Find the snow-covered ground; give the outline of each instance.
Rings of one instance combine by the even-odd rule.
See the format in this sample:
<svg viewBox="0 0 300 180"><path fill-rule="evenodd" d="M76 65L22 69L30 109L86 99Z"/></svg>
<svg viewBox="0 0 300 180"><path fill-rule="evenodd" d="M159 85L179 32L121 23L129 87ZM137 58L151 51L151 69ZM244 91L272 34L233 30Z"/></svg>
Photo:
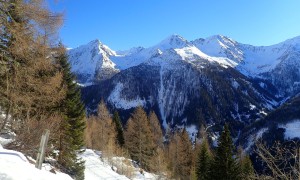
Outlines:
<svg viewBox="0 0 300 180"><path fill-rule="evenodd" d="M0 135L0 180L72 180L72 178L68 175L60 172L53 167L47 163L42 163L42 170L35 168L35 165L30 163L36 161L31 157L27 157L22 153L17 151L4 149L5 145L9 143L14 140L15 134L13 133L9 133ZM102 156L101 152L92 150L87 148L83 153L79 155L85 162L85 180L124 180L131 179L135 180L156 179L159 177L158 176L144 171L140 173L141 169L131 160L123 157L112 157L110 161ZM55 174L49 171L55 171ZM47 158L49 160L56 160Z"/></svg>
<svg viewBox="0 0 300 180"><path fill-rule="evenodd" d="M126 180L128 179L126 176L122 175L120 175L111 169L111 167L104 162L101 161L99 154L95 154L97 153L92 150L88 149L81 155L80 155L85 161L85 179L88 180L110 179L121 180Z"/></svg>
<svg viewBox="0 0 300 180"><path fill-rule="evenodd" d="M123 157L111 157L110 164L106 158L101 158L101 152L92 150L90 149L86 149L85 152L80 155L80 156L84 161L85 159L85 179L88 180L97 180L101 179L110 180L125 180L129 179L138 180L147 180L158 179L158 176L147 172L143 170L143 173L140 173L140 168L134 165L134 164L131 159L127 159ZM126 175L121 175L116 172L122 173Z"/></svg>
<svg viewBox="0 0 300 180"><path fill-rule="evenodd" d="M1 145L0 146L0 179L3 180L57 180L72 180L72 178L66 174L57 172L56 174L50 172L44 169L40 170L36 168L35 167L34 165L29 163L26 158L22 153L15 151L3 149Z"/></svg>
<svg viewBox="0 0 300 180"><path fill-rule="evenodd" d="M135 166L133 162L129 159L122 157L113 157L111 161L114 165L109 165L107 159L101 159L101 153L90 149L86 149L86 151L80 155L85 161L85 179L88 180L126 180L130 178L134 180L157 179L158 176L144 171L141 175L140 168ZM16 151L4 149L0 144L0 180L65 180L73 180L69 175L56 171L55 170L56 174L49 171L54 168L47 163L42 165L42 170L36 169L34 165L30 163L25 156L21 153ZM117 172L123 172L127 176L118 174ZM30 159L34 161L31 157Z"/></svg>

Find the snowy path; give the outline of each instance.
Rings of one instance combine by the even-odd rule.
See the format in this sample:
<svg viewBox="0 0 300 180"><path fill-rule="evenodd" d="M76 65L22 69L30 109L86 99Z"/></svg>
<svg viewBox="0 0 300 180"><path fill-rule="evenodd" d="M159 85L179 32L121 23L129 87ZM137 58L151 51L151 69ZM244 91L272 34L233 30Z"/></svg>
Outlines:
<svg viewBox="0 0 300 180"><path fill-rule="evenodd" d="M122 175L117 174L116 172L111 169L111 167L105 164L100 160L98 155L92 150L88 149L86 149L86 151L80 156L86 161L85 164L85 179L90 180L97 180L101 179L104 180L128 180L128 178Z"/></svg>

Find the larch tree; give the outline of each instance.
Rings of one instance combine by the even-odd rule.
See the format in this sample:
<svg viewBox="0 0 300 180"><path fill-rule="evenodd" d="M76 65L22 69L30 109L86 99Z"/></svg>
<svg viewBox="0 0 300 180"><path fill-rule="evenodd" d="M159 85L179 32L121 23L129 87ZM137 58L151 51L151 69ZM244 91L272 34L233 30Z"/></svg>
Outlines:
<svg viewBox="0 0 300 180"><path fill-rule="evenodd" d="M57 28L59 23L56 23L56 15L52 14L49 10L42 5L43 1L6 0L1 2L0 11L1 30L0 41L0 55L1 63L0 82L1 86L0 95L1 110L5 111L6 117L0 128L5 127L9 119L12 130L18 134L17 139L11 144L23 151L32 154L38 145L40 134L36 134L35 138L29 139L28 135L33 132L37 133L36 129L50 128L43 121L47 121L56 115L56 108L64 97L65 93L60 87L62 80L62 75L57 69L58 64L51 56L52 49L48 40L51 36L46 36L40 31L45 31L50 27L53 31ZM49 23L49 27L42 26L42 22ZM39 123L34 122L39 121Z"/></svg>
<svg viewBox="0 0 300 180"><path fill-rule="evenodd" d="M167 172L167 164L165 156L165 148L163 142L163 133L161 127L161 125L157 116L154 111L151 111L148 117L150 125L153 141L155 147L154 151L154 155L151 162L151 167L153 167L153 171L157 173L155 174L158 174L162 175L162 174Z"/></svg>
<svg viewBox="0 0 300 180"><path fill-rule="evenodd" d="M192 161L192 145L188 134L185 128L184 128L182 132L181 131L180 140L181 140L179 144L178 145L179 154L178 159L179 162L178 171L180 175L180 177L188 177L190 176Z"/></svg>
<svg viewBox="0 0 300 180"><path fill-rule="evenodd" d="M6 89L0 91L0 98L1 106L6 113L6 117L11 116L12 131L16 132L18 138L13 143L17 148L21 148L22 152L31 150L34 155L40 141L40 133L43 129L47 128L51 130L50 137L50 143L60 150L59 161L66 169L69 174L78 179L83 179L83 162L77 159L77 153L83 145L84 113L84 107L80 100L80 92L70 72L65 51L57 53L53 47L54 37L61 22L61 15L53 13L46 8L44 0L34 0L30 1L18 0L3 0L0 5L0 33L0 57L2 66L0 76L0 85ZM8 117L1 126L5 127ZM58 140L61 143L53 143Z"/></svg>
<svg viewBox="0 0 300 180"><path fill-rule="evenodd" d="M104 156L111 162L111 159L115 153L116 153L118 148L117 143L117 135L116 126L112 119L108 109L107 108L103 100L102 99L100 103L99 103L96 116L92 116L87 119L87 128L85 132L85 140L87 144L87 147L98 150L102 151Z"/></svg>
<svg viewBox="0 0 300 180"><path fill-rule="evenodd" d="M192 145L190 141L189 136L186 130L184 129L183 128L182 132L178 131L175 132L171 138L168 148L167 158L169 159L169 164L168 166L174 178L179 178L184 179L190 177L192 162Z"/></svg>
<svg viewBox="0 0 300 180"><path fill-rule="evenodd" d="M151 160L154 154L154 146L153 139L150 126L146 113L143 109L142 107L137 107L128 121L126 125L125 138L125 145L127 148L132 159L138 162L142 168L148 171L152 171L153 169L151 166Z"/></svg>
<svg viewBox="0 0 300 180"><path fill-rule="evenodd" d="M156 148L164 146L163 145L163 131L162 133L161 125L157 116L154 111L151 111L148 118L150 123L150 126L153 138L153 141L156 147Z"/></svg>
<svg viewBox="0 0 300 180"><path fill-rule="evenodd" d="M100 138L102 126L101 128L101 122L97 120L97 117L95 116L91 116L89 117L88 117L86 122L87 126L85 130L85 139L86 147L92 149L100 150L101 144Z"/></svg>
<svg viewBox="0 0 300 180"><path fill-rule="evenodd" d="M115 144L116 136L117 136L115 124L112 119L108 109L103 100L101 100L100 104L99 102L97 113L96 120L100 122L100 127L101 127L100 131L99 138L101 145L100 149L99 150L107 151L108 145L109 144L115 148ZM111 152L108 153L111 154ZM111 150L111 147L110 148Z"/></svg>

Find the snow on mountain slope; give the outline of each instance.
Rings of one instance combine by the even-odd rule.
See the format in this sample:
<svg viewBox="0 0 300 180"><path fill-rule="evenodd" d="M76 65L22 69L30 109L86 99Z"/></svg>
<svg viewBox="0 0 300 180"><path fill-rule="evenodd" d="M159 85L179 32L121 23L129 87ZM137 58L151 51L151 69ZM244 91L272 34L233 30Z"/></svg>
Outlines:
<svg viewBox="0 0 300 180"><path fill-rule="evenodd" d="M128 100L121 97L121 91L122 91L124 87L122 83L118 83L113 90L108 98L108 101L114 104L116 108L128 109L133 108L139 106L144 106L146 104L145 100L143 100L138 97L135 99Z"/></svg>
<svg viewBox="0 0 300 180"><path fill-rule="evenodd" d="M300 51L300 37L293 38L272 46L255 46L239 43L225 36L217 35L204 39L197 39L190 42L178 35L173 35L158 43L158 44L148 48L139 47L124 51L114 52L98 40L93 41L83 46L69 50L69 54L72 70L76 74L78 74L85 81L92 82L94 78L98 76L100 71L104 77L98 77L100 80L109 78L121 70L136 66L168 50L173 49L186 60L186 59L193 60L195 56L199 56L211 62L216 62L227 66L236 67L241 72L246 75L257 76L275 69L278 65L287 59L289 54Z"/></svg>
<svg viewBox="0 0 300 180"><path fill-rule="evenodd" d="M243 59L243 51L238 47L238 43L235 41L227 37L219 35L215 35L205 39L201 38L190 42L202 51L208 55L214 57L225 57L230 59L236 62L236 63L240 63Z"/></svg>
<svg viewBox="0 0 300 180"><path fill-rule="evenodd" d="M119 54L111 59L118 65L116 66L122 70L135 66L136 66L147 61L152 58L158 56L168 50L173 49L178 49L192 46L189 42L180 36L178 35L173 35L158 43L158 44L148 48L141 48L133 49L128 51L124 51L123 54ZM121 53L123 52L118 52Z"/></svg>
<svg viewBox="0 0 300 180"><path fill-rule="evenodd" d="M70 63L72 67L72 71L78 76L79 82L84 84L107 79L111 77L118 72L140 64L145 62L157 56L170 50L175 50L182 58L184 60L192 61L198 58L205 59L209 62L216 62L223 65L232 67L237 66L235 62L226 57L210 57L204 53L190 42L178 35L173 35L158 43L158 44L148 48L139 47L131 49L127 51L120 51L116 52L111 50L105 45L104 45L98 40L93 41L87 44L74 49L69 50L69 55ZM101 75L103 77L98 77Z"/></svg>
<svg viewBox="0 0 300 180"><path fill-rule="evenodd" d="M78 79L80 83L89 83L94 82L95 78L104 79L110 78L112 74L114 74L119 71L115 68L116 64L111 61L109 57L117 55L116 53L103 44L98 40L94 40L87 44L70 50L68 51L71 67L72 72L76 74ZM97 77L97 75L101 75L103 77Z"/></svg>
<svg viewBox="0 0 300 180"><path fill-rule="evenodd" d="M72 70L77 76L79 84L87 85L100 82L109 79L121 71L137 66L144 63L154 62L156 58L164 54L165 61L156 62L158 66L166 66L177 58L188 63L204 68L203 64L211 63L217 66L219 65L226 68L231 67L237 70L248 77L253 78L260 79L261 83L267 84L261 81L266 81L276 87L276 97L283 97L292 96L300 90L300 58L300 37L293 38L272 46L255 46L239 43L227 37L219 35L214 36L204 39L198 39L190 42L178 35L172 35L159 43L149 48L137 47L129 50L116 52L110 49L98 40L90 42L86 45L73 49L69 50L69 58ZM266 84L265 90L271 89Z"/></svg>
<svg viewBox="0 0 300 180"><path fill-rule="evenodd" d="M285 60L287 54L300 50L300 36L285 41L274 45L268 46L255 46L239 43L225 36L217 35L204 39L198 39L191 42L193 44L202 51L208 55L214 57L225 57L230 59L238 63L237 69L246 75L256 76L262 73L268 72L274 69L280 63Z"/></svg>

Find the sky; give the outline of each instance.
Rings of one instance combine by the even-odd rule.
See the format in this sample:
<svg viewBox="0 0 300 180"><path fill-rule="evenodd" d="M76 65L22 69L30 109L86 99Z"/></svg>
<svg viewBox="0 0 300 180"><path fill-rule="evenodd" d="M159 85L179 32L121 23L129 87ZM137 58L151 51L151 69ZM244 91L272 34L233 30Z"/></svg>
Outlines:
<svg viewBox="0 0 300 180"><path fill-rule="evenodd" d="M178 34L188 40L193 40L199 38L205 38L218 34L227 36L241 43L256 45L272 45L293 37L300 36L300 0L46 0L51 10L57 12L64 12L64 23L60 30L60 38L67 47L74 48L87 43L95 39L99 39L103 43L107 45L114 50L125 50L138 46L149 47L154 45L173 34Z"/></svg>

